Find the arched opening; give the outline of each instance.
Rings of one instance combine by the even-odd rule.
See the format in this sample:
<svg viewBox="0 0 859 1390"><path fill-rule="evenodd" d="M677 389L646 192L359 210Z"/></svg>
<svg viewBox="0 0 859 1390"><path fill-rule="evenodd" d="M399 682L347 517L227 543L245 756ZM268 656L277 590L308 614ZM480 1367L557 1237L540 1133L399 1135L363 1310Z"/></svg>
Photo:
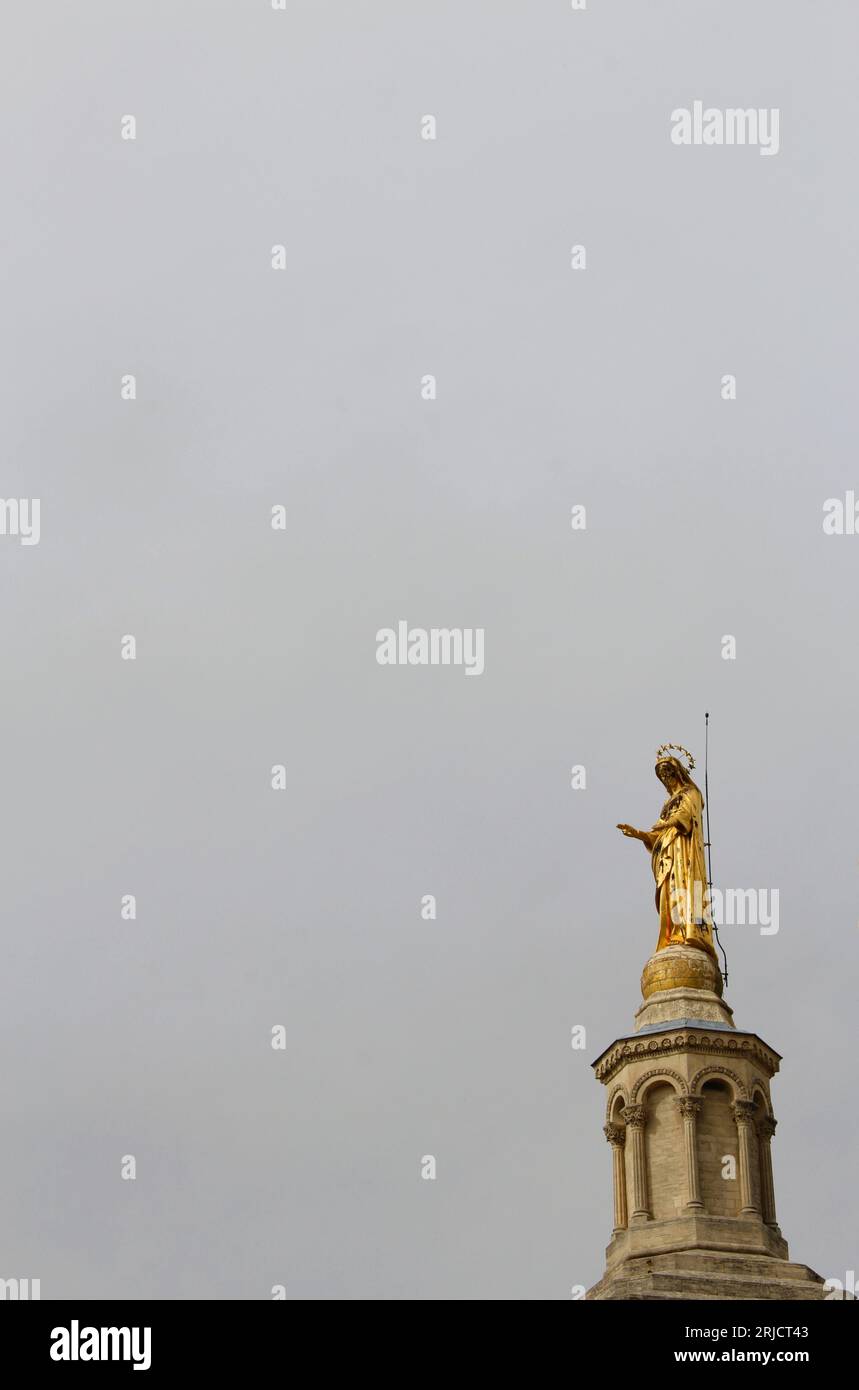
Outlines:
<svg viewBox="0 0 859 1390"><path fill-rule="evenodd" d="M697 1125L699 1180L704 1211L710 1215L732 1217L738 1216L741 1208L739 1177L739 1144L736 1124L732 1111L733 1091L725 1081L714 1079L706 1081L701 1089L702 1106Z"/></svg>
<svg viewBox="0 0 859 1390"><path fill-rule="evenodd" d="M645 1145L651 1215L654 1220L671 1219L680 1214L684 1200L685 1163L682 1121L676 1103L677 1092L669 1082L659 1081L649 1087L644 1098L647 1114L645 1133Z"/></svg>

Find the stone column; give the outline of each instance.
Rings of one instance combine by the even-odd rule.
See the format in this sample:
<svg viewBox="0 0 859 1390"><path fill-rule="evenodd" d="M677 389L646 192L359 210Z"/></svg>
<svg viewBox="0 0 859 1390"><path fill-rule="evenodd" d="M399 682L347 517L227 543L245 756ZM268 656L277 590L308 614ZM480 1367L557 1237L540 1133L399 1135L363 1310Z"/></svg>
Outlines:
<svg viewBox="0 0 859 1390"><path fill-rule="evenodd" d="M650 1220L648 1202L646 1158L644 1136L644 1129L646 1121L646 1109L644 1105L633 1105L624 1107L622 1113L631 1147L632 1187L632 1206L631 1220Z"/></svg>
<svg viewBox="0 0 859 1390"><path fill-rule="evenodd" d="M605 1135L612 1148L612 1162L614 1217L613 1235L627 1228L627 1202L624 1152L625 1138L625 1126L609 1123L604 1126Z"/></svg>
<svg viewBox="0 0 859 1390"><path fill-rule="evenodd" d="M755 1134L754 1130L755 1106L753 1102L740 1100L733 1103L732 1111L738 1130L740 1199L741 1205L740 1216L751 1217L760 1217L760 1212L754 1201L754 1190L752 1184L752 1175L755 1159Z"/></svg>
<svg viewBox="0 0 859 1390"><path fill-rule="evenodd" d="M703 1202L700 1195L698 1165L696 1124L701 1108L701 1099L692 1097L680 1097L676 1102L683 1121L687 1196L685 1207L687 1211L703 1211Z"/></svg>
<svg viewBox="0 0 859 1390"><path fill-rule="evenodd" d="M760 1162L762 1216L766 1224L777 1227L771 1149L771 1141L774 1135L777 1123L773 1117L765 1115L758 1121L758 1131Z"/></svg>

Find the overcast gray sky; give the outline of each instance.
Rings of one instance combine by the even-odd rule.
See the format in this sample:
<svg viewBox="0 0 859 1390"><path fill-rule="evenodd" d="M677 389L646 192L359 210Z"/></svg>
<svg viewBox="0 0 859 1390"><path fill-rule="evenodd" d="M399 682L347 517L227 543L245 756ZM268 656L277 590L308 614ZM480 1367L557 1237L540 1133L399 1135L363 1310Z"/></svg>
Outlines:
<svg viewBox="0 0 859 1390"><path fill-rule="evenodd" d="M40 544L0 536L3 683L0 1277L40 1277L43 1297L267 1298L277 1282L294 1298L560 1298L600 1277L611 1226L610 1152L602 1134L604 1094L588 1064L631 1024L657 929L648 856L614 824L652 824L662 803L652 755L668 739L703 755L703 711L710 709L713 864L717 884L780 890L780 932L726 928L734 1016L785 1056L774 1086L776 1200L791 1255L831 1277L857 1267L856 1174L856 571L859 537L823 534L823 501L859 487L855 437L857 9L850 1L590 0L584 13L562 0L290 0L280 13L266 0L54 0L7 8L3 21L3 498L41 498ZM377 665L375 632L403 618L414 626L484 627L486 672ZM780 110L780 149L672 146L670 114L694 102ZM587 767L587 790L570 790L570 765ZM137 921L120 920L120 896L134 893ZM570 270L572 244L586 245L587 270ZM137 661L120 660L122 635L136 635ZM286 791L270 790L271 765L286 765ZM437 921L421 920L422 895L437 895ZM572 505L587 506L587 530L570 529ZM137 400L119 398L123 374L136 375ZM586 1051L570 1049L572 1025L586 1025ZM737 400L720 399L725 373L737 376ZM437 1157L437 1181L420 1180L425 1154ZM721 659L722 635L736 636L737 660ZM437 400L420 398L424 375L437 376ZM424 115L436 116L437 140L420 139Z"/></svg>

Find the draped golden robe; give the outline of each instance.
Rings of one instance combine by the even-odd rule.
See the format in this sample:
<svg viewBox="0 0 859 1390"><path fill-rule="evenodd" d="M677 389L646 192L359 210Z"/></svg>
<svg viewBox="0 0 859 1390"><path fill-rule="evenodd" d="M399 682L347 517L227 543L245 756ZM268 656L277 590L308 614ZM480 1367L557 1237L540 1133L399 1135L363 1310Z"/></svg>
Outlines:
<svg viewBox="0 0 859 1390"><path fill-rule="evenodd" d="M703 799L697 787L690 782L683 786L668 799L654 828L655 838L652 850L652 865L656 887L655 897L660 923L657 951L674 944L692 945L708 951L716 958L708 893L702 816ZM659 824L663 821L677 822L659 833Z"/></svg>

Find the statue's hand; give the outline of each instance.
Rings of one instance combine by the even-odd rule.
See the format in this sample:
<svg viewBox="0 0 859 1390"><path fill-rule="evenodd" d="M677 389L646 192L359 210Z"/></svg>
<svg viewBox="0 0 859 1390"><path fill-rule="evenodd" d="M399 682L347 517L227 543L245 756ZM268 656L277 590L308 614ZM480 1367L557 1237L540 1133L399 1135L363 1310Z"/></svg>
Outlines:
<svg viewBox="0 0 859 1390"><path fill-rule="evenodd" d="M621 824L617 824L617 828L626 836L634 838L640 838L640 832L635 828L627 824Z"/></svg>

